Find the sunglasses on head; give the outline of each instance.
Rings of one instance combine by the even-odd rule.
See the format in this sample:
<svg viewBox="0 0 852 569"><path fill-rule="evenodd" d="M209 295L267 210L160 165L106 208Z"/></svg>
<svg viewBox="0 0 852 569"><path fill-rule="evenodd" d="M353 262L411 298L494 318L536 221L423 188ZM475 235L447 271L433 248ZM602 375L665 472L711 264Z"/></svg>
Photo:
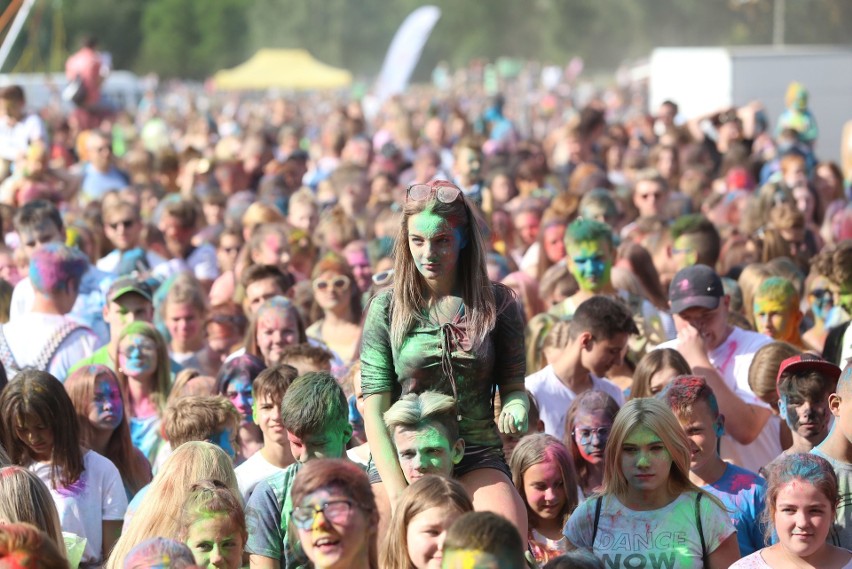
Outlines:
<svg viewBox="0 0 852 569"><path fill-rule="evenodd" d="M442 183L438 182L433 184L415 184L408 187L406 197L406 201L410 200L415 201L426 201L434 196L440 202L449 204L455 201L462 193L458 187L448 182Z"/></svg>
<svg viewBox="0 0 852 569"><path fill-rule="evenodd" d="M329 279L315 279L313 282L313 289L323 291L331 288L338 291L346 290L350 284L350 280L346 275L342 275Z"/></svg>

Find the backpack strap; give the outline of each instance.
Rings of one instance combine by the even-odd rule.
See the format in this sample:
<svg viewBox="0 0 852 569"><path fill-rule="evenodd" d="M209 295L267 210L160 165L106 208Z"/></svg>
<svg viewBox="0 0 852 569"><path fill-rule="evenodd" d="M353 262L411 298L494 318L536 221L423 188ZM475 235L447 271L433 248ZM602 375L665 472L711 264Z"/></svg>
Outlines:
<svg viewBox="0 0 852 569"><path fill-rule="evenodd" d="M72 321L67 321L55 330L44 346L41 352L34 362L33 366L40 370L46 371L52 359L65 339L78 329L84 326Z"/></svg>
<svg viewBox="0 0 852 569"><path fill-rule="evenodd" d="M0 359L7 373L10 378L17 373L20 369L9 346L3 331L4 326L0 326Z"/></svg>
<svg viewBox="0 0 852 569"><path fill-rule="evenodd" d="M701 517L700 512L700 505L703 494L703 492L698 492L695 501L695 508L696 524L698 531L701 545L702 555L702 562L704 567L707 567L708 561L708 557L706 549L706 545L704 537Z"/></svg>
<svg viewBox="0 0 852 569"><path fill-rule="evenodd" d="M602 506L602 496L598 496L596 499L594 520L593 525L593 534L590 549L594 549L594 543L596 538Z"/></svg>

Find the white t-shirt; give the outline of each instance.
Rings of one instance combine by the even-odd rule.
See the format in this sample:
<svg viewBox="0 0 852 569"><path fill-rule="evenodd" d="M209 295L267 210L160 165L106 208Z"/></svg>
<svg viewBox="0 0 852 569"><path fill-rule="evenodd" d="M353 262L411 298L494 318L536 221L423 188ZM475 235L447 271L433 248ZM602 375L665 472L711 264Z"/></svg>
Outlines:
<svg viewBox="0 0 852 569"><path fill-rule="evenodd" d="M840 357L839 367L844 368L852 359L852 324L850 324L845 331L842 338L841 359Z"/></svg>
<svg viewBox="0 0 852 569"><path fill-rule="evenodd" d="M525 388L535 396L539 409L540 419L544 422L545 432L561 440L564 434L565 422L568 410L577 394L567 387L554 372L552 364L530 375L525 378ZM597 377L590 373L592 381L592 390L605 392L609 395L621 406L624 402L624 395L620 388L607 379Z"/></svg>
<svg viewBox="0 0 852 569"><path fill-rule="evenodd" d="M283 470L270 463L262 456L259 450L235 469L239 489L246 503L257 484L274 474Z"/></svg>
<svg viewBox="0 0 852 569"><path fill-rule="evenodd" d="M772 566L766 563L761 554L761 550L759 550L739 560L730 566L730 569L772 569ZM852 561L850 561L840 569L852 569Z"/></svg>
<svg viewBox="0 0 852 569"><path fill-rule="evenodd" d="M110 287L115 279L114 275L100 270L93 265L89 265L81 280L79 292L72 310L68 315L78 322L87 326L98 336L97 348L109 343L109 329L103 318L103 309L106 304L106 298ZM23 314L31 311L35 300L35 292L29 277L25 277L15 287L13 291L10 308L10 318L14 319Z"/></svg>
<svg viewBox="0 0 852 569"><path fill-rule="evenodd" d="M121 251L116 249L100 259L96 265L99 270L109 273L114 274L121 259ZM148 265L153 269L168 261L152 251L146 251L146 258Z"/></svg>
<svg viewBox="0 0 852 569"><path fill-rule="evenodd" d="M5 119L0 121L0 158L10 161L14 161L24 154L31 143L37 140L47 141L47 133L45 125L41 118L35 114L30 114L13 125L9 125Z"/></svg>
<svg viewBox="0 0 852 569"><path fill-rule="evenodd" d="M34 366L49 340L58 329L67 323L75 321L68 316L30 312L14 318L2 326L3 335L19 369L29 366ZM46 371L61 381L65 381L72 366L81 360L92 355L96 348L99 338L88 328L84 326L70 333L61 343L48 364ZM6 369L10 380L13 373Z"/></svg>
<svg viewBox="0 0 852 569"><path fill-rule="evenodd" d="M605 567L615 569L664 567L668 569L699 569L703 567L701 541L696 522L696 493L687 491L665 507L656 510L635 511L628 508L612 495L604 496L596 535L594 532L594 517L597 499L591 498L579 505L567 522L563 533L574 546L590 549L597 558L601 559ZM736 533L729 514L705 494L700 503L702 531L708 555L717 549L725 539Z"/></svg>
<svg viewBox="0 0 852 569"><path fill-rule="evenodd" d="M165 280L174 275L188 270L192 272L197 279L203 281L213 281L218 277L220 273L216 256L216 250L212 245L204 243L195 248L190 254L186 260L182 259L172 259L159 265L154 269L153 274L160 279Z"/></svg>
<svg viewBox="0 0 852 569"><path fill-rule="evenodd" d="M748 371L756 351L773 340L764 335L734 327L732 332L721 345L708 354L710 361L720 374L726 385L746 403L764 407L769 406L756 397L748 384ZM727 435L721 439L720 454L724 460L731 462L748 470L755 472L776 458L782 451L777 432L765 427L751 444L743 445ZM656 349L669 348L678 350L678 340L673 340L659 345Z"/></svg>
<svg viewBox="0 0 852 569"><path fill-rule="evenodd" d="M119 472L112 462L106 458L92 451L86 451L84 457L84 471L79 481L68 488L57 489L53 487L50 479L51 463L37 462L29 465L29 470L38 476L48 487L59 514L62 531L73 533L87 539L81 565L102 562L102 548L103 542L102 521L122 521L127 505L127 498Z"/></svg>

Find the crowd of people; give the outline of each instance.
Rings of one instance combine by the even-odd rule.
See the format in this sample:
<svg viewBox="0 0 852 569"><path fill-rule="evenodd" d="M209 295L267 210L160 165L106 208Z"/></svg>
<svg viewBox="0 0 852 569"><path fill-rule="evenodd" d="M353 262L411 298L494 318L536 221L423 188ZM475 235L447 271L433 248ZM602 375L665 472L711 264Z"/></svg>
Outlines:
<svg viewBox="0 0 852 569"><path fill-rule="evenodd" d="M74 111L28 109L20 86L0 88L0 229L0 563L16 567L179 567L363 569L490 568L852 568L852 196L839 165L817 158L818 131L802 85L793 84L775 130L758 103L683 121L675 101L644 111L630 92L594 99L577 109L563 93L544 94L518 127L519 90L508 88L506 97L418 90L390 100L371 118L357 102L307 98L231 99L172 113L152 93L135 112L114 111L100 101L97 54L88 43L68 72L82 84Z"/></svg>

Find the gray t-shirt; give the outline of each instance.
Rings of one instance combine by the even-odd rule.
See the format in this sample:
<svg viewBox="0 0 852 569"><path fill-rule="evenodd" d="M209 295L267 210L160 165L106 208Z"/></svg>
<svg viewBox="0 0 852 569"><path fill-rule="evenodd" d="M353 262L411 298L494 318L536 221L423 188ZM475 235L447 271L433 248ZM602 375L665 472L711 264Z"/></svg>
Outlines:
<svg viewBox="0 0 852 569"><path fill-rule="evenodd" d="M298 559L288 542L287 529L292 508L291 493L292 484L302 464L297 462L256 485L246 505L246 517L248 538L245 549L248 553L280 560L280 568L285 569L294 569L302 566L305 560Z"/></svg>

